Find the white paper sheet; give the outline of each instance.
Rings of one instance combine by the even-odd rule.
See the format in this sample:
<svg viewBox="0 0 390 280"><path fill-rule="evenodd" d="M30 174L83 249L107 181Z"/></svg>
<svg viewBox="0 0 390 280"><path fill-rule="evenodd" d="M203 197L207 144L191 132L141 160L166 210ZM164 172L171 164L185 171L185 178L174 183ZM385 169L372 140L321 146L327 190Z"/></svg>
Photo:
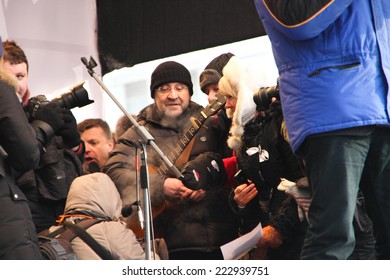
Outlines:
<svg viewBox="0 0 390 280"><path fill-rule="evenodd" d="M250 232L230 242L225 244L220 247L225 260L237 260L248 252L257 245L259 241L262 236L262 227L260 222L259 225Z"/></svg>

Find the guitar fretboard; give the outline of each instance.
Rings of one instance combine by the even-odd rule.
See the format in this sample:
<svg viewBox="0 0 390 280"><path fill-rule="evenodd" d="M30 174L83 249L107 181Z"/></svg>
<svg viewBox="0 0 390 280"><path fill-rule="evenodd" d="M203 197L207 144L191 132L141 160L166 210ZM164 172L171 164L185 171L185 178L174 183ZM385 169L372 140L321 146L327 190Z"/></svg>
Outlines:
<svg viewBox="0 0 390 280"><path fill-rule="evenodd" d="M226 101L225 97L217 93L214 99L208 106L207 104L206 108L202 111L201 111L197 118L191 116L191 127L187 131L180 139L169 155L166 157L174 164L179 157L183 151L193 138L199 129L204 123L208 117L216 113L219 109L223 107ZM164 161L162 163L157 170L157 173L166 175L170 169Z"/></svg>
<svg viewBox="0 0 390 280"><path fill-rule="evenodd" d="M195 135L199 128L203 125L207 118L206 116L202 114L204 112L200 112L202 113L196 118L192 116L191 121L192 125L187 131L180 139L169 155L167 155L168 159L173 163L174 163ZM163 162L158 169L158 173L161 174L167 174L169 167L165 164L167 163Z"/></svg>

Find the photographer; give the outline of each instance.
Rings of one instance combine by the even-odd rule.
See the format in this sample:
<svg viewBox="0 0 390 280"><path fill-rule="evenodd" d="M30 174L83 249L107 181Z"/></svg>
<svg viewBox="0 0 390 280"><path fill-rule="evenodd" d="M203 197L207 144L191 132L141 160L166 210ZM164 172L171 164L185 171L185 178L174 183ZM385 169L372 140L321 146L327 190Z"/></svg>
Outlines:
<svg viewBox="0 0 390 280"><path fill-rule="evenodd" d="M252 258L283 259L298 259L306 228L306 221L300 221L297 211L297 206L294 200L276 189L282 177L295 181L305 176L300 163L292 153L288 143L284 139L280 132L282 117L279 102L273 102L271 106L272 96L270 94L269 104L255 104L253 97L254 89L248 87L249 83L246 79L245 70L237 57L232 57L223 70L224 75L219 82L219 93L225 95L227 100L225 106L228 116L232 116L232 125L228 142L229 147L235 151L239 168L243 171L244 176L248 181L239 183L231 194L231 203L233 208L242 221L241 232L245 233L252 230L260 221L263 227L263 237L260 241L260 248ZM264 240L269 241L263 245Z"/></svg>
<svg viewBox="0 0 390 280"><path fill-rule="evenodd" d="M37 110L35 121L32 125L29 124L15 93L18 89L18 83L13 76L4 67L4 61L1 59L0 68L0 129L1 133L0 140L0 230L2 237L0 240L0 259L14 260L17 259L41 259L41 257L34 225L32 221L31 213L25 196L15 184L14 179L19 174L37 167L41 156L44 152L44 146L47 140L51 138L53 134L60 130L64 125L63 117L61 113L61 108L55 105ZM2 48L0 48L0 55L2 55Z"/></svg>
<svg viewBox="0 0 390 280"><path fill-rule="evenodd" d="M251 180L239 184L232 194L233 206L237 214L242 217L244 232L248 231L261 222L263 227L263 236L258 245L259 247L254 258L285 259L299 259L301 252L308 224L305 216L299 215L297 202L291 197L276 189L283 177L293 182L302 181L306 174L305 165L292 152L285 129L281 105L278 98L279 90L278 86L256 89L250 88L248 84L255 84L255 81L247 81L243 68L238 59L234 58L224 67L224 74L219 83L220 93L226 95L227 101L225 106L233 119L228 145L236 151L238 164L243 171L245 178ZM359 205L364 197L360 197L356 209L354 222L357 241L354 252L348 258L355 259L372 259L374 255L374 241L371 223L363 206Z"/></svg>
<svg viewBox="0 0 390 280"><path fill-rule="evenodd" d="M49 102L43 96L39 96L28 99L29 95L28 84L28 61L22 49L13 41L3 41L4 53L4 67L10 71L18 80L19 88L17 95L20 100L24 101L24 109L31 126L41 125L43 128L37 129L40 134L41 140L45 145L45 151L40 158L39 165L35 168L19 174L16 179L16 184L22 191L28 200L37 233L48 228L54 224L58 216L63 213L66 197L72 180L82 174L82 160L84 149L77 128L76 120L70 110L62 105L61 102ZM42 122L49 123L54 130L46 129ZM54 124L58 118L60 122L58 124Z"/></svg>

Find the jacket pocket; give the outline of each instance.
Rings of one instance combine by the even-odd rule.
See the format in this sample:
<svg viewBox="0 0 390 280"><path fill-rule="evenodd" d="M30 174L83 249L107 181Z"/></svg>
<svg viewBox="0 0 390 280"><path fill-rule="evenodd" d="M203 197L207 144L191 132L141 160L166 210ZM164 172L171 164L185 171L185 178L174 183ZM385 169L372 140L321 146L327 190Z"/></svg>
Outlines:
<svg viewBox="0 0 390 280"><path fill-rule="evenodd" d="M324 67L317 69L314 71L308 74L308 76L309 78L317 76L321 74L321 72L328 70L336 69L337 70L344 70L360 66L361 63L359 62L353 62L355 63L351 63L342 65L332 65Z"/></svg>

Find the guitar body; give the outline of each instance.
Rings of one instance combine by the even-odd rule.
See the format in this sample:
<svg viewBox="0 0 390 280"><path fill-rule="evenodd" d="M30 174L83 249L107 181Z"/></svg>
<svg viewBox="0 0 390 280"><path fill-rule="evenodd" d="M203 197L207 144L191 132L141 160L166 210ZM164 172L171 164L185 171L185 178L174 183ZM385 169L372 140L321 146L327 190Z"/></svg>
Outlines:
<svg viewBox="0 0 390 280"><path fill-rule="evenodd" d="M174 203L166 199L161 205L152 211L152 218L154 225L154 232L155 238L160 238L164 237L166 229L166 224L171 218L178 213L180 208ZM145 234L144 229L142 229L140 221L137 213L133 213L131 216L126 219L127 227L133 231L135 235L139 238L144 238Z"/></svg>

